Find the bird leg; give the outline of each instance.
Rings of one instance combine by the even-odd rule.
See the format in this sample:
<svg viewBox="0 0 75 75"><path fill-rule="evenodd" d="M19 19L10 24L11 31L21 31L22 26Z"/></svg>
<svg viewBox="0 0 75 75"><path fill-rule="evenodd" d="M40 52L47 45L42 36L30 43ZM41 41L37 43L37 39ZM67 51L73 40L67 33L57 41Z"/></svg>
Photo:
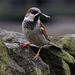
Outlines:
<svg viewBox="0 0 75 75"><path fill-rule="evenodd" d="M33 59L31 60L36 60L37 59L42 48L41 46L39 49L39 50L35 56L32 56ZM30 48L28 45L32 44L30 43L26 44L18 44L21 46L25 47Z"/></svg>
<svg viewBox="0 0 75 75"><path fill-rule="evenodd" d="M31 60L36 60L37 59L42 48L41 46L39 49L39 50L36 55L32 57L33 59Z"/></svg>
<svg viewBox="0 0 75 75"><path fill-rule="evenodd" d="M28 45L32 44L30 43L26 44L18 44L21 46L25 47L30 48Z"/></svg>

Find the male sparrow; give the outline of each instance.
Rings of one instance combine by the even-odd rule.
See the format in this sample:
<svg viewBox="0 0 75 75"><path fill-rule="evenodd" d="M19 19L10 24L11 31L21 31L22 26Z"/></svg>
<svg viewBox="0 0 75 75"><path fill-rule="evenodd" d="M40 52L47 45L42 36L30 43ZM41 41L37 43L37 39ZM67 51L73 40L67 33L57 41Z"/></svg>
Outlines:
<svg viewBox="0 0 75 75"><path fill-rule="evenodd" d="M33 61L34 60L38 57L40 52L43 45L47 44L50 40L49 40L46 32L43 24L40 20L40 15L42 15L46 17L46 18L50 18L51 17L44 14L40 11L41 10L35 7L33 7L29 9L26 14L22 23L22 30L24 34L26 40L30 42L30 43L24 45L22 44L19 45L23 46L27 46L25 47L29 48L28 44L29 46L31 43L36 45L40 47L38 53L37 52L36 56L33 57Z"/></svg>

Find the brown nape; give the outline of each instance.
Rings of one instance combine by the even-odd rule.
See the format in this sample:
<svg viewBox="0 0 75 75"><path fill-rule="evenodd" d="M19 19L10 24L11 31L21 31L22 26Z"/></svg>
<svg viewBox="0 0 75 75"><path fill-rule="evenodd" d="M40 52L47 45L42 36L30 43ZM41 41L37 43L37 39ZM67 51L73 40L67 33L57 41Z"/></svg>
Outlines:
<svg viewBox="0 0 75 75"><path fill-rule="evenodd" d="M26 15L32 11L32 9L30 9L26 12L25 16L26 18Z"/></svg>

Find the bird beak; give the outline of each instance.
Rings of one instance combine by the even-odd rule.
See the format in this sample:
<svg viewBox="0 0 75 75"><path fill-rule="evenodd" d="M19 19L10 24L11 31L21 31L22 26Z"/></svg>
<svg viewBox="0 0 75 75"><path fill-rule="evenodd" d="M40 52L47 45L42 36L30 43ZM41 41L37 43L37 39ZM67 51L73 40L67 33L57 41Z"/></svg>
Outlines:
<svg viewBox="0 0 75 75"><path fill-rule="evenodd" d="M45 16L46 18L50 18L51 17L41 12L38 12L39 14Z"/></svg>
<svg viewBox="0 0 75 75"><path fill-rule="evenodd" d="M34 16L38 16L40 14L38 13Z"/></svg>

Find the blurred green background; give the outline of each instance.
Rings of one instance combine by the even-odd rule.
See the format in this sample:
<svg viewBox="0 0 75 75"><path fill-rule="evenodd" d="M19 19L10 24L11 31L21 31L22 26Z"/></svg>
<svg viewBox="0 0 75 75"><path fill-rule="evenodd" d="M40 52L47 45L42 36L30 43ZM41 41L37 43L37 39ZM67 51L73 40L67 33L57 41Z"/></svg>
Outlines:
<svg viewBox="0 0 75 75"><path fill-rule="evenodd" d="M17 31L22 32L21 27L21 23L24 17L27 10L32 7L37 7L44 13L51 16L51 19L46 19L45 17L41 16L41 19L44 24L46 28L46 30L49 36L50 35L57 35L71 33L75 33L75 0L0 0L0 27L8 30Z"/></svg>

